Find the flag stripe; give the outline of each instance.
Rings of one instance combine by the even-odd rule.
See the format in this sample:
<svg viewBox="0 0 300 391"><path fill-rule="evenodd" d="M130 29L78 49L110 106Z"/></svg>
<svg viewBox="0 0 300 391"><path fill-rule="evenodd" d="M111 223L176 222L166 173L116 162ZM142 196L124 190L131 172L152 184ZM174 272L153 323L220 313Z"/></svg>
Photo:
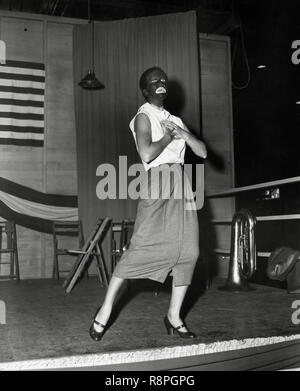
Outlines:
<svg viewBox="0 0 300 391"><path fill-rule="evenodd" d="M43 76L39 76L28 74L15 74L14 72L13 76L14 80L27 81L37 82L44 83L45 81L45 77ZM1 66L0 68L0 79L6 79L11 80L12 76L12 73L10 72L2 72Z"/></svg>
<svg viewBox="0 0 300 391"><path fill-rule="evenodd" d="M44 139L44 135L42 133L38 133L20 132L13 131L9 132L1 131L0 134L0 138L2 139L6 139L11 137L15 139L26 140L24 139L42 140Z"/></svg>
<svg viewBox="0 0 300 391"><path fill-rule="evenodd" d="M37 133L41 133L41 135L44 131L44 128L42 127L36 127L24 126L20 127L8 125L0 125L0 135L2 131L3 132L16 132L20 133L22 132Z"/></svg>
<svg viewBox="0 0 300 391"><path fill-rule="evenodd" d="M0 104L2 105L17 106L32 107L43 108L45 103L40 101L26 100L10 99L0 98Z"/></svg>
<svg viewBox="0 0 300 391"><path fill-rule="evenodd" d="M11 78L9 79L1 79L0 77L0 86L14 87L23 88L32 88L37 89L44 90L45 86L45 84L43 83L25 80L16 80Z"/></svg>
<svg viewBox="0 0 300 391"><path fill-rule="evenodd" d="M32 107L25 105L27 106L16 106L12 104L10 105L4 105L0 103L0 112L5 113L3 112L10 113L18 113L35 114L39 114L43 115L44 111L43 107Z"/></svg>
<svg viewBox="0 0 300 391"><path fill-rule="evenodd" d="M0 64L0 71L3 73L7 73L16 75L20 74L21 75L30 75L42 77L45 77L45 71L43 70L39 70L23 68L15 67L8 67Z"/></svg>
<svg viewBox="0 0 300 391"><path fill-rule="evenodd" d="M0 111L0 118L8 118L30 120L35 120L42 121L44 120L44 116L43 114L25 113L21 113L10 111L12 112L6 112ZM1 111L1 106L0 109Z"/></svg>
<svg viewBox="0 0 300 391"><path fill-rule="evenodd" d="M26 94L21 93L5 92L1 92L1 98L5 99L9 99L27 101L33 101L44 102L44 96L42 95Z"/></svg>
<svg viewBox="0 0 300 391"><path fill-rule="evenodd" d="M19 61L7 60L5 63L5 65L11 67L15 67L19 68L19 67L32 69L39 70L45 70L45 65L42 63L38 63Z"/></svg>
<svg viewBox="0 0 300 391"><path fill-rule="evenodd" d="M6 86L0 84L0 91L5 92L9 92L19 94L31 94L42 95L44 94L44 90L42 89L26 87L22 87Z"/></svg>
<svg viewBox="0 0 300 391"><path fill-rule="evenodd" d="M10 138L6 139L4 138L0 138L0 145L11 145L24 146L43 147L44 144L43 140L22 139L14 139Z"/></svg>
<svg viewBox="0 0 300 391"><path fill-rule="evenodd" d="M25 127L29 126L42 128L43 126L44 128L44 121L31 120L27 120L23 119L24 120L9 118L1 118L0 116L0 125L7 125Z"/></svg>

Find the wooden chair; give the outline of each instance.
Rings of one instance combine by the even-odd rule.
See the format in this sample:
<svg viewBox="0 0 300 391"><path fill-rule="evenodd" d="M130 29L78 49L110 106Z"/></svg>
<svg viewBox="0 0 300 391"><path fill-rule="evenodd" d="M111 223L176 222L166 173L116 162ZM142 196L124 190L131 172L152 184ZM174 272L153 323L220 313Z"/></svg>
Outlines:
<svg viewBox="0 0 300 391"><path fill-rule="evenodd" d="M60 243L59 237L63 236L74 237L78 237L78 248L82 248L83 244L83 238L82 225L80 221L53 221L53 245L54 249L53 270L53 278L60 279L60 273L65 273L70 271L68 270L60 270L59 265L59 257L68 255L74 257L74 254L70 253L68 249L60 248Z"/></svg>
<svg viewBox="0 0 300 391"><path fill-rule="evenodd" d="M18 258L17 237L16 230L16 226L14 221L0 221L0 265L4 265L6 264L10 265L10 273L7 275L1 275L0 277L1 279L6 278L14 279L18 281L20 280L19 263ZM10 254L10 260L2 262L2 254Z"/></svg>
<svg viewBox="0 0 300 391"><path fill-rule="evenodd" d="M134 225L134 221L123 220L118 222L112 222L111 226L110 241L111 263L111 267L112 273L115 268L119 260L123 254L126 249L128 248L132 234Z"/></svg>

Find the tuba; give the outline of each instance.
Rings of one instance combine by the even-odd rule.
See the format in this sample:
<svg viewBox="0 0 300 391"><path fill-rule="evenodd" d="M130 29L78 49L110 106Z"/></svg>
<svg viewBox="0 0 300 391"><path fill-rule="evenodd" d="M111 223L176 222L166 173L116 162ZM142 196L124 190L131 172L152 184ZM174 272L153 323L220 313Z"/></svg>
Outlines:
<svg viewBox="0 0 300 391"><path fill-rule="evenodd" d="M233 216L231 231L231 246L229 268L227 282L223 287L219 287L220 290L227 291L248 291L255 290L247 282L253 275L256 269L256 245L255 232L256 220L252 213L246 209L242 209Z"/></svg>

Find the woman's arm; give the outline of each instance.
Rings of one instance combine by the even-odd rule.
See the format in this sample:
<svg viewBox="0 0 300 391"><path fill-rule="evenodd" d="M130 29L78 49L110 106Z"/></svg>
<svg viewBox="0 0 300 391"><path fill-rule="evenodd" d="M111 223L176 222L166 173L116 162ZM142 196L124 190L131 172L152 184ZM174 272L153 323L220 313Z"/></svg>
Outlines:
<svg viewBox="0 0 300 391"><path fill-rule="evenodd" d="M185 135L187 135L187 140L185 140L187 144L192 150L196 155L204 159L207 157L207 150L205 145L204 142L199 139L192 134L184 124L184 129L181 131L185 132Z"/></svg>
<svg viewBox="0 0 300 391"><path fill-rule="evenodd" d="M164 135L160 140L153 142L151 132L151 124L149 119L146 114L141 113L136 116L134 124L134 130L136 134L137 143L139 152L141 158L144 162L149 163L157 157L174 138L171 134L170 130L167 129Z"/></svg>
<svg viewBox="0 0 300 391"><path fill-rule="evenodd" d="M194 153L198 156L205 159L207 156L207 150L205 145L203 141L200 140L189 131L187 127L183 124L184 128L179 127L178 125L171 121L165 121L166 127L171 131L171 135L176 139L181 139L185 140L187 145L191 148Z"/></svg>

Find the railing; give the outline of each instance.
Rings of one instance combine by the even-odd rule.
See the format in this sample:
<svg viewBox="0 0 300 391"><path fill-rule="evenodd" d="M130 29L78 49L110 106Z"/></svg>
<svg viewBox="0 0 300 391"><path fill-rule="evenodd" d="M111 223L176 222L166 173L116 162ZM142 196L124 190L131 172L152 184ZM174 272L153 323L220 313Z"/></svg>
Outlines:
<svg viewBox="0 0 300 391"><path fill-rule="evenodd" d="M242 192L247 191L266 188L271 187L279 186L288 184L299 183L300 181L300 176L296 176L298 177L295 177L279 180L261 183L259 184L252 185L236 188L230 189L223 191L206 195L206 198L214 198L231 195Z"/></svg>
<svg viewBox="0 0 300 391"><path fill-rule="evenodd" d="M258 184L241 187L234 188L219 192L208 194L204 197L208 199L215 198L219 198L231 196L244 192L273 187L277 187L290 184L300 183L300 176L289 178L273 181L260 183ZM296 220L300 219L300 214L288 214L286 215L257 216L256 217L256 221L268 221L291 220ZM217 225L222 225L231 224L232 220L224 220L212 219L211 222ZM230 254L230 249L214 249L215 252L219 254ZM269 257L271 253L269 252L258 252L257 255L261 257Z"/></svg>

